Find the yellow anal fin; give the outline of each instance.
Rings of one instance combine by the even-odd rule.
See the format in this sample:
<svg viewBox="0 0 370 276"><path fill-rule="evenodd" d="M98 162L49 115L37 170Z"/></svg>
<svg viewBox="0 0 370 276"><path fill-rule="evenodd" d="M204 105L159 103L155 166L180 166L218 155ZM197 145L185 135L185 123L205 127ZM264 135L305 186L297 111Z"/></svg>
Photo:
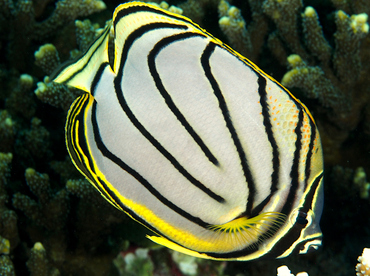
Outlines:
<svg viewBox="0 0 370 276"><path fill-rule="evenodd" d="M91 85L97 72L99 69L101 64L109 62L108 52L108 48L109 36L111 29L111 23L106 28L102 33L95 41L87 50L83 55L76 60L67 63L63 65L55 72L56 76L51 80L58 83L62 83L78 88L87 92L90 92Z"/></svg>
<svg viewBox="0 0 370 276"><path fill-rule="evenodd" d="M237 218L224 224L216 225L212 225L208 228L218 233L223 233L233 235L239 234L246 239L250 241L255 240L260 242L261 238L265 238L271 235L271 231L278 229L285 221L286 215L278 212L266 212L254 217L248 218L244 216Z"/></svg>

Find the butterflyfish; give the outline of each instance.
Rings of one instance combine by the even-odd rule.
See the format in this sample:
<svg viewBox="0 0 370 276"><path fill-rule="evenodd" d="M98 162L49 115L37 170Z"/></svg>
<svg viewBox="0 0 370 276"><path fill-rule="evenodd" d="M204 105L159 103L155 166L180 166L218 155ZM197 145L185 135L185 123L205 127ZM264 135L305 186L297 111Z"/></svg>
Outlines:
<svg viewBox="0 0 370 276"><path fill-rule="evenodd" d="M308 109L284 87L254 64L187 18L146 3L130 2L118 6L114 12L112 21L95 41L78 60L66 64L55 73L54 80L86 91L73 102L68 113L65 128L67 149L74 164L108 202L154 232L148 238L157 243L186 254L216 260L248 260L264 258L282 258L294 253L302 254L315 250L321 245L322 235L319 224L323 206L323 164L322 149L318 130ZM111 61L107 51L110 35L114 42Z"/></svg>

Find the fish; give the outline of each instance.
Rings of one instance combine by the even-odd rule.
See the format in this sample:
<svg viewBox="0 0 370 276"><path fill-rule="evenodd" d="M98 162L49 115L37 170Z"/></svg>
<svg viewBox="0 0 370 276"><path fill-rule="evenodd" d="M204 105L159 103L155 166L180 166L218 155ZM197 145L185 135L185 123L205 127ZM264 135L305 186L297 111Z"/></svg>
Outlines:
<svg viewBox="0 0 370 276"><path fill-rule="evenodd" d="M65 128L65 140L70 157L77 169L100 193L112 205L152 231L147 237L154 242L177 251L201 258L232 261L246 261L267 258L279 258L316 251L322 245L322 233L319 226L323 205L323 156L319 133L314 120L307 107L278 82L249 60L184 16L167 11L150 4L135 1L119 5L115 10L111 21L101 34L77 60L68 62L54 73L53 80L85 91L72 104L68 112ZM113 41L111 58L108 49L110 35Z"/></svg>

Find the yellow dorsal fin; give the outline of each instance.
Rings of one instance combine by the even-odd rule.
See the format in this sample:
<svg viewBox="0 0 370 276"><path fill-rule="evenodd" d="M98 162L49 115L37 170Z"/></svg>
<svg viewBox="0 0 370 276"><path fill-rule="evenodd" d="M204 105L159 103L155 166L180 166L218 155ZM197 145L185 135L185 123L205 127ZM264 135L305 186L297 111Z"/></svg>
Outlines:
<svg viewBox="0 0 370 276"><path fill-rule="evenodd" d="M91 85L93 81L95 76L99 69L101 64L109 62L108 51L108 47L109 35L111 28L111 23L106 28L98 38L94 42L83 55L76 60L69 62L65 63L56 73L56 77L52 80L58 83L62 83L78 88L87 92L90 92Z"/></svg>

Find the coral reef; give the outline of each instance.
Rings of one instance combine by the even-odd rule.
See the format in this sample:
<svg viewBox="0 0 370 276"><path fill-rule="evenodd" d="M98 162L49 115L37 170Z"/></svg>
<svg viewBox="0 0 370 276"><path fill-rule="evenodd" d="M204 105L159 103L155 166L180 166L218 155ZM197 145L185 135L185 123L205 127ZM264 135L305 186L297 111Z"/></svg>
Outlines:
<svg viewBox="0 0 370 276"><path fill-rule="evenodd" d="M364 248L362 256L359 256L358 258L358 262L359 262L356 266L356 275L359 276L369 276L370 274L370 248Z"/></svg>
<svg viewBox="0 0 370 276"><path fill-rule="evenodd" d="M20 193L15 193L13 197L12 202L14 207L23 211L25 215L36 223L48 229L60 229L64 227L68 213L68 196L67 191L63 189L53 194L50 187L49 176L46 174L37 173L34 169L28 168L25 172L25 176L27 184L31 192L39 199L36 201L25 195Z"/></svg>
<svg viewBox="0 0 370 276"><path fill-rule="evenodd" d="M17 225L17 216L13 210L9 210L6 205L8 201L8 195L6 189L8 184L8 180L10 176L10 168L13 157L12 153L4 153L0 152L0 275L10 276L11 275L15 275L15 271L14 266L9 255L10 251L12 251L18 246L19 242L18 230Z"/></svg>
<svg viewBox="0 0 370 276"><path fill-rule="evenodd" d="M15 270L12 262L9 256L5 255L1 255L0 258L0 275L7 276L15 276Z"/></svg>
<svg viewBox="0 0 370 276"><path fill-rule="evenodd" d="M9 43L7 48L9 61L11 65L18 69L26 69L26 62L30 57L25 56L30 52L27 51L33 41L40 41L52 35L57 29L81 16L86 16L105 9L106 7L103 1L97 0L65 0L56 2L54 11L46 18L43 17L48 5L48 1L37 1L34 5L33 1L25 0L20 0L15 3L11 0L2 0L0 4L0 15L3 21L11 22L8 24L2 21L0 32L8 34ZM41 16L42 22L37 21Z"/></svg>
<svg viewBox="0 0 370 276"><path fill-rule="evenodd" d="M1 110L0 113L0 138L1 142L0 147L0 151L5 152L10 152L12 148L14 143L16 130L15 129L15 124L7 110Z"/></svg>
<svg viewBox="0 0 370 276"><path fill-rule="evenodd" d="M116 4L95 0L0 0L0 48L4 54L0 59L0 275L228 275L276 275L276 268L283 264L280 260L263 260L250 263L231 263L200 260L154 245L144 238L147 230L110 205L80 174L71 163L65 147L64 136L65 117L70 105L82 91L50 82L53 71L63 62L82 53L102 30L106 21L110 20ZM370 172L370 37L367 17L370 12L370 1L333 0L329 1L269 0L228 1L224 0L185 0L181 1L154 1L161 7L187 16L243 54L291 90L312 112L321 133L325 157L325 203L321 226L324 234L324 249L312 255L289 257L283 261L293 271L306 271L311 275L353 275L354 261L365 244L370 244L369 199L369 183L366 177ZM359 257L358 273L364 272L364 257Z"/></svg>
<svg viewBox="0 0 370 276"><path fill-rule="evenodd" d="M31 251L30 257L27 262L27 266L30 272L30 276L56 276L60 275L60 272L55 268L51 266L50 265L46 255L46 251L42 244L40 242L36 242Z"/></svg>
<svg viewBox="0 0 370 276"><path fill-rule="evenodd" d="M221 0L218 5L219 23L220 28L234 49L247 57L254 62L258 61L258 56L264 43L264 37L266 36L268 29L268 25L266 17L263 16L262 7L259 1L248 1L250 6L252 20L248 25L243 17L242 18L241 10L236 7L231 5L225 0Z"/></svg>
<svg viewBox="0 0 370 276"><path fill-rule="evenodd" d="M295 275L291 273L291 272L287 266L281 266L277 268L277 276L293 276ZM301 272L296 275L298 276L307 276L309 275L305 272Z"/></svg>
<svg viewBox="0 0 370 276"><path fill-rule="evenodd" d="M150 250L141 248L137 248L134 252L130 252L122 256L123 260L123 264L120 268L120 275L134 276L138 275L149 276L153 275L154 265L150 258L148 254ZM119 260L116 260L116 265L119 266Z"/></svg>
<svg viewBox="0 0 370 276"><path fill-rule="evenodd" d="M354 179L353 181L360 193L360 197L363 199L368 199L369 197L370 184L366 179L366 174L364 170L364 168L360 167L356 169Z"/></svg>

